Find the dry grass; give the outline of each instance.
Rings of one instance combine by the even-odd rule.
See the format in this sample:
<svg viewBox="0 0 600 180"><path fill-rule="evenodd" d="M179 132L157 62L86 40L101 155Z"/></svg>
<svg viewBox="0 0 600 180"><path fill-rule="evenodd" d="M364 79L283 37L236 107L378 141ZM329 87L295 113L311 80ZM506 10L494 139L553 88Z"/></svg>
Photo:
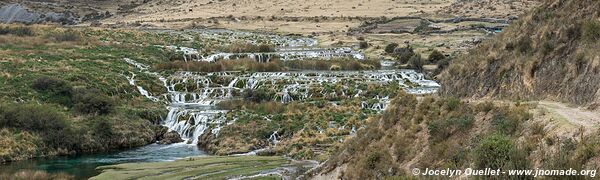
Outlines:
<svg viewBox="0 0 600 180"><path fill-rule="evenodd" d="M272 114L276 114L284 112L286 108L283 103L270 101L268 102L257 103L249 101L237 100L232 100L230 101L225 101L221 102L217 105L220 109L233 110L246 110L255 111L261 113Z"/></svg>
<svg viewBox="0 0 600 180"><path fill-rule="evenodd" d="M215 63L209 62L192 62L176 61L165 63L161 63L154 66L155 69L160 70L181 70L185 71L206 72L234 71L249 71L268 72L283 71L285 70L278 61L272 61L267 63L263 63L257 62L253 60L247 59L242 59L240 60L225 60L219 61Z"/></svg>
<svg viewBox="0 0 600 180"><path fill-rule="evenodd" d="M23 170L18 172L12 173L0 173L0 179L11 180L70 180L75 178L71 176L63 173L55 174L48 173L43 171Z"/></svg>

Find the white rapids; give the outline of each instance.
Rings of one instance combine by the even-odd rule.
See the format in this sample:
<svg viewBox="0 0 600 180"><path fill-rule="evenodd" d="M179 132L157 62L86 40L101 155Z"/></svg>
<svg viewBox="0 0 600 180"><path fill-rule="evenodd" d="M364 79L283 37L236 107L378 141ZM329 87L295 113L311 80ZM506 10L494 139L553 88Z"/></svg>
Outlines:
<svg viewBox="0 0 600 180"><path fill-rule="evenodd" d="M381 111L385 109L395 92L380 92L376 94L370 93L369 86L376 85L383 87L393 85L403 89L408 93L417 94L428 94L436 92L440 85L434 81L425 79L424 75L413 70L385 70L363 71L314 71L282 72L216 72L212 73L178 72L166 77L162 77L157 73L148 71L148 66L129 59L124 60L142 72L154 76L161 80L167 93L160 96L153 96L139 86L135 85L134 75L127 77L130 84L137 87L140 94L154 101L160 100L166 102L169 112L164 122L165 126L178 133L190 144L196 144L199 136L210 131L217 136L222 127L234 123L235 119L229 121L225 116L228 111L217 109L216 104L224 100L243 99L246 91L258 91L266 93L269 100L282 102L324 100L332 102L352 98L357 98L361 100L360 108ZM275 144L279 141L275 131L269 139Z"/></svg>
<svg viewBox="0 0 600 180"><path fill-rule="evenodd" d="M263 52L241 53L236 53L220 52L208 55L204 55L194 48L173 46L157 46L173 51L181 53L183 57L184 61L196 61L215 62L221 60L234 60L246 58L261 62L268 62L276 58L283 61L314 59L329 60L337 58L347 58L361 60L365 60L365 56L362 52L356 51L348 47L330 48L314 48L310 47L300 48L280 48L273 52Z"/></svg>

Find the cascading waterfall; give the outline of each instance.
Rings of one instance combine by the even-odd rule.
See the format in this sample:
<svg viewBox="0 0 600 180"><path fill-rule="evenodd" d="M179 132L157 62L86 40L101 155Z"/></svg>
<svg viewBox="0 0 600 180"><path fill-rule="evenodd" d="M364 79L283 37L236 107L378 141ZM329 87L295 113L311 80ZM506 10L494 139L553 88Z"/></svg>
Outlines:
<svg viewBox="0 0 600 180"><path fill-rule="evenodd" d="M156 102L159 101L160 101L159 98L153 96L146 90L142 87L137 85L135 82L135 75L137 74L132 73L131 77L127 76L126 77L128 80L129 84L136 87L140 93L142 95L151 100Z"/></svg>
<svg viewBox="0 0 600 180"><path fill-rule="evenodd" d="M275 131L270 135L269 140L270 142L275 145L279 142L278 138L279 136L277 131Z"/></svg>
<svg viewBox="0 0 600 180"><path fill-rule="evenodd" d="M436 92L440 85L433 81L425 79L423 75L412 70L380 70L378 71L348 71L338 72L316 71L292 72L259 72L253 73L231 72L202 73L180 72L169 77L167 88L172 96L171 101L179 103L184 103L189 102L194 103L198 100L223 100L235 98L240 98L245 90L269 89L274 90L276 94L271 99L285 103L293 101L306 100L312 97L321 97L356 98L367 92L366 89L360 89L359 85L378 84L387 84L394 83L404 88L407 92L415 94L427 94ZM365 101L362 105L363 108L378 110L383 110L390 101L390 96L382 97L376 96L372 98L378 102L369 104ZM343 88L339 91L328 90L323 87L334 84L341 84ZM175 87L180 87L176 91Z"/></svg>
<svg viewBox="0 0 600 180"><path fill-rule="evenodd" d="M130 59L125 59L128 63L138 68L141 72L156 76L162 82L167 93L162 96L167 103L169 112L163 124L172 131L176 131L187 143L196 144L199 136L210 130L212 134L217 135L222 127L235 122L235 118L228 121L225 115L228 111L216 109L216 104L225 100L244 98L244 91L253 90L267 90L272 93L272 100L287 103L293 101L302 101L314 99L329 99L370 98L369 100L363 100L360 104L361 108L383 111L389 103L391 94L384 96L379 95L367 97L369 91L366 87L372 84L378 84L384 86L395 84L409 93L418 94L435 93L440 85L434 81L425 79L424 75L413 70L386 70L364 71L310 71L288 72L256 72L252 73L238 72L216 72L210 73L178 72L166 78L149 71L147 66ZM134 75L127 77L131 85L136 86L141 94L152 100L158 99L135 84ZM269 138L272 143L278 142L278 135L275 131Z"/></svg>
<svg viewBox="0 0 600 180"><path fill-rule="evenodd" d="M228 53L222 52L204 56L200 55L199 51L195 49L187 47L167 46L157 46L163 48L182 53L184 61L198 61L215 62L219 60L235 60L245 58L253 59L258 62L268 62L277 56L280 60L287 61L309 59L318 59L329 60L335 58L351 58L364 61L365 57L362 52L355 51L348 47L334 48L282 48L278 49L274 52L243 53Z"/></svg>
<svg viewBox="0 0 600 180"><path fill-rule="evenodd" d="M345 47L341 48L327 48L329 49L318 48L284 49L286 48L279 49L275 52L251 53L218 53L210 55L201 59L200 61L213 62L219 60L233 60L243 58L248 58L253 59L259 62L266 62L270 61L274 57L279 57L280 60L286 61L295 60L312 59L316 59L329 60L335 58L351 58L359 60L364 60L365 56L360 52L355 51L350 48Z"/></svg>

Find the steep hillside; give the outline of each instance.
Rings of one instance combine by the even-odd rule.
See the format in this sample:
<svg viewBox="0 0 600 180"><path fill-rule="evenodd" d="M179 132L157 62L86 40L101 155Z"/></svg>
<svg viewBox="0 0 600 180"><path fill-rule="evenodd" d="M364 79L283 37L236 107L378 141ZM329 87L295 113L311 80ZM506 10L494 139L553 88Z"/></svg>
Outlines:
<svg viewBox="0 0 600 180"><path fill-rule="evenodd" d="M598 112L570 108L559 103L537 102L520 103L524 100L546 99L596 107L600 101L600 52L598 52L600 36L600 1L585 0L577 1L551 0L524 16L495 38L488 40L467 54L456 58L439 77L442 82L441 97L418 97L402 94L396 97L381 116L369 119L367 124L319 169L315 170L314 179L386 179L390 177L408 178L440 178L413 175L415 167L422 172L426 169L479 169L488 168L505 170L510 169L597 169L600 161L597 119ZM481 179L532 179L532 176L512 176L507 178L505 174L500 176L488 176ZM493 98L502 100L486 102L480 98ZM470 102L455 97L475 99ZM545 176L551 179L560 177ZM469 178L462 176L453 178ZM584 177L568 177L575 179Z"/></svg>
<svg viewBox="0 0 600 180"><path fill-rule="evenodd" d="M579 105L589 105L596 109L600 102L600 54L598 50L600 37L600 1L586 0L575 1L553 0L549 1L513 24L501 34L493 39L484 43L480 47L473 50L467 55L457 58L441 76L443 87L440 94L464 97L497 97L517 99L545 99L566 102Z"/></svg>
<svg viewBox="0 0 600 180"><path fill-rule="evenodd" d="M347 141L343 147L319 169L315 171L314 179L391 179L422 178L445 179L449 176L433 176L412 175L415 168L423 172L426 168L439 170L448 168L464 170L468 168L479 169L488 168L506 170L506 174L498 176L487 176L481 179L532 179L533 176L507 176L510 169L567 169L572 168L577 170L596 169L599 162L600 140L593 127L583 128L568 125L538 103L503 103L496 105L491 102L466 102L451 98L425 97L419 100L412 95L400 94L392 102L387 111L377 118L370 119L365 128L358 131L355 137Z"/></svg>

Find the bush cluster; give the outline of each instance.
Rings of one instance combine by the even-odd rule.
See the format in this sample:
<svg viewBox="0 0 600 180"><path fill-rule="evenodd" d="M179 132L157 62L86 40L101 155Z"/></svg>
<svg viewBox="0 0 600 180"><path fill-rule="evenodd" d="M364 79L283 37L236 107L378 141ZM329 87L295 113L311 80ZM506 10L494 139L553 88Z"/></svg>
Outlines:
<svg viewBox="0 0 600 180"><path fill-rule="evenodd" d="M582 24L581 33L583 40L589 42L595 42L599 40L600 40L600 23L595 20L589 20L591 21L587 21Z"/></svg>
<svg viewBox="0 0 600 180"><path fill-rule="evenodd" d="M444 59L447 57L439 51L437 50L433 50L429 56L428 59L429 63L434 63L434 64L439 62L439 61Z"/></svg>
<svg viewBox="0 0 600 180"><path fill-rule="evenodd" d="M29 104L0 104L0 126L33 132L41 135L45 144L46 145L53 148L62 147L70 147L73 143L68 139L72 139L72 135L70 125L65 115L61 113L57 107L49 105Z"/></svg>
<svg viewBox="0 0 600 180"><path fill-rule="evenodd" d="M271 93L267 92L267 90L263 89L254 89L256 90L250 89L246 89L243 93L244 100L257 103L264 102L272 100Z"/></svg>
<svg viewBox="0 0 600 180"><path fill-rule="evenodd" d="M76 89L74 95L74 107L76 111L85 114L93 114L104 115L108 114L112 112L115 104L111 97L108 96L98 90L94 89Z"/></svg>
<svg viewBox="0 0 600 180"><path fill-rule="evenodd" d="M400 62L404 64L405 63L409 62L410 58L411 58L416 54L411 46L408 45L408 46L401 48L397 48L394 50L392 55Z"/></svg>
<svg viewBox="0 0 600 180"><path fill-rule="evenodd" d="M409 68L415 69L415 70L420 72L421 70L422 72L424 63L422 59L420 54L418 52L411 57L410 58L408 62Z"/></svg>
<svg viewBox="0 0 600 180"><path fill-rule="evenodd" d="M35 80L32 84L32 88L40 92L48 94L48 101L52 102L67 106L71 106L71 102L72 100L71 96L72 86L67 82L63 80L54 77L42 76Z"/></svg>
<svg viewBox="0 0 600 180"><path fill-rule="evenodd" d="M109 114L113 109L115 104L111 97L96 89L75 89L66 81L52 77L43 76L33 81L31 87L39 92L47 94L49 102L57 103L69 107L73 107L78 112L84 114L95 114L102 115Z"/></svg>
<svg viewBox="0 0 600 180"><path fill-rule="evenodd" d="M10 34L22 37L27 36L33 36L34 34L33 30L29 27L25 26L21 26L17 27L0 27L0 35L5 35Z"/></svg>
<svg viewBox="0 0 600 180"><path fill-rule="evenodd" d="M396 43L391 43L387 45L384 50L387 53L394 53L395 49L400 45Z"/></svg>
<svg viewBox="0 0 600 180"><path fill-rule="evenodd" d="M80 40L81 38L81 34L78 32L70 29L62 32L60 32L55 34L54 37L55 40L61 42L75 42Z"/></svg>
<svg viewBox="0 0 600 180"><path fill-rule="evenodd" d="M362 49L367 49L369 47L369 43L365 41L360 41L359 44L359 48Z"/></svg>

